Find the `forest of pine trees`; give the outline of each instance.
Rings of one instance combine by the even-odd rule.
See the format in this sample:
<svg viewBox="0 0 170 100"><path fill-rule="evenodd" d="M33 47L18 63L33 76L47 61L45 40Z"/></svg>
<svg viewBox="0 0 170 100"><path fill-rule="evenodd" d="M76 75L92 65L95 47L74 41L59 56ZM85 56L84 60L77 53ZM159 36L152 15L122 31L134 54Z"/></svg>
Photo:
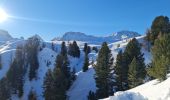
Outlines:
<svg viewBox="0 0 170 100"><path fill-rule="evenodd" d="M64 41L63 43L62 41L61 47L61 51L59 55L57 55L56 59L56 63L55 67L53 71L49 70L46 74L44 81L44 86L43 84L44 92L44 96L46 100L66 100L67 97L66 92L68 90L72 83L75 79L75 69L73 69L72 73L69 66L69 61L67 55L67 48Z"/></svg>

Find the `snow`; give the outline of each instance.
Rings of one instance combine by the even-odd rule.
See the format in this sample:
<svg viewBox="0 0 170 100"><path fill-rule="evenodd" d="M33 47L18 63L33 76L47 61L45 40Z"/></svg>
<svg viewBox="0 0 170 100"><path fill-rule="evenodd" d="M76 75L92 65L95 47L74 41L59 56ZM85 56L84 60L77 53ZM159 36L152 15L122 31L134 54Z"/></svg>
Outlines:
<svg viewBox="0 0 170 100"><path fill-rule="evenodd" d="M87 72L81 72L81 71L77 73L77 78L69 90L67 94L68 94L69 98L69 100L87 100L87 98L89 91L94 91L95 93L96 89L96 86L94 76L95 72L92 66L89 66L89 68Z"/></svg>
<svg viewBox="0 0 170 100"><path fill-rule="evenodd" d="M137 87L124 92L118 92L114 95L116 96L112 96L108 98L102 100L127 100L124 98L128 98L131 97L135 99L130 99L128 100L170 100L170 73L168 76L168 79L164 80L166 81L160 82L158 80L154 80L146 83ZM138 98L136 99L134 98Z"/></svg>

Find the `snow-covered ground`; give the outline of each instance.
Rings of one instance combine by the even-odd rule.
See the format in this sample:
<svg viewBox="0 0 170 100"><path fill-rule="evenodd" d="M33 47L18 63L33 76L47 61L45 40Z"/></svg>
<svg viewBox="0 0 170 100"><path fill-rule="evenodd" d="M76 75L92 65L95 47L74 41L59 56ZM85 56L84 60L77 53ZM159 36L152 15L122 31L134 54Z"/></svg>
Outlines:
<svg viewBox="0 0 170 100"><path fill-rule="evenodd" d="M159 80L154 80L146 83L137 87L124 92L119 92L115 93L115 96L112 96L108 98L102 100L170 100L170 74L166 76L169 78L162 82L157 81Z"/></svg>

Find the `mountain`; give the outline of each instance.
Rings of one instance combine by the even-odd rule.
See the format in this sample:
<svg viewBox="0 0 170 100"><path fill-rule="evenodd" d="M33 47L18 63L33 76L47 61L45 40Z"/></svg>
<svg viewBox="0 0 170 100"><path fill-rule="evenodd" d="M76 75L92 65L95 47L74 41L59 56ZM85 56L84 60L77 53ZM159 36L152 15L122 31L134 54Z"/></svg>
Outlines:
<svg viewBox="0 0 170 100"><path fill-rule="evenodd" d="M4 30L0 30L0 41L7 41L13 39L11 35L6 31Z"/></svg>
<svg viewBox="0 0 170 100"><path fill-rule="evenodd" d="M122 31L118 32L108 36L99 37L90 35L86 35L85 33L77 32L66 32L60 39L60 40L65 41L72 41L70 40L83 41L88 43L101 44L102 42L106 42L110 43L122 40L122 39L135 37L140 36L139 33L131 31Z"/></svg>

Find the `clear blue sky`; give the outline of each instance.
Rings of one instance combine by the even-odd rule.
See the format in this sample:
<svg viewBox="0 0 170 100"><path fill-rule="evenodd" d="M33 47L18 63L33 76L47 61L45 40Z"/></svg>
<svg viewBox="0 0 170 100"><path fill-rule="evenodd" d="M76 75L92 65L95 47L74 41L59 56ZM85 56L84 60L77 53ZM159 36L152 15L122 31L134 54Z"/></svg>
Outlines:
<svg viewBox="0 0 170 100"><path fill-rule="evenodd" d="M0 24L0 29L4 29L10 32L12 36L17 37L23 36L27 38L28 37L34 34L39 34L42 38L46 40L50 40L54 37L63 35L65 32L72 31L77 31L82 32L93 35L106 35L122 30L127 30L136 31L142 34L146 31L146 28L149 28L154 18L159 15L165 15L170 17L170 0L0 0L0 8L3 8L11 17L4 22Z"/></svg>

